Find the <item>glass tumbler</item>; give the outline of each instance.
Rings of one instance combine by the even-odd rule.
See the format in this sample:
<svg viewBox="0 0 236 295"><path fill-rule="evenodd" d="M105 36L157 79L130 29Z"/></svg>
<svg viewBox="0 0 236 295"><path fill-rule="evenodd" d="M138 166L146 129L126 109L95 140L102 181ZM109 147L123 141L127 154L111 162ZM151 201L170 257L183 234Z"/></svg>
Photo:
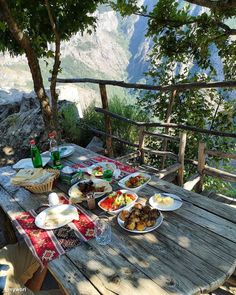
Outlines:
<svg viewBox="0 0 236 295"><path fill-rule="evenodd" d="M95 221L95 237L98 244L102 245L106 245L110 243L111 241L111 227L109 223L109 219L108 217L104 215L100 215Z"/></svg>

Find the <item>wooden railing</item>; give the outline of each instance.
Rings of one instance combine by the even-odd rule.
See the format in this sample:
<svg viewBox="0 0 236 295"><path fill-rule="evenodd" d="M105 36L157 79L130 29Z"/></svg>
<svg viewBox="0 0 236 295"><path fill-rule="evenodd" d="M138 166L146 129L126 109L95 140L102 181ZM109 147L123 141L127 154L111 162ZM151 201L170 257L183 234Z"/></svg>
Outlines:
<svg viewBox="0 0 236 295"><path fill-rule="evenodd" d="M220 88L236 88L236 81L197 82L167 85L152 85L128 83L121 81L94 79L87 78L69 79L62 79L58 78L57 83L91 83L99 85L100 93L102 104L102 108L96 108L96 111L104 114L105 132L89 126L87 126L92 132L105 136L106 142L107 154L112 157L113 156L112 141L113 139L138 149L135 153L121 157L124 160L131 156L137 155L141 158L141 163L144 162L144 153L154 154L162 157L162 165L164 162L166 157L171 157L178 160L176 166L169 169L161 169L163 170L161 175L165 175L174 170L179 172L179 184L182 185L183 180L184 154L186 139L183 134L187 131L190 131L210 135L232 138L236 138L236 134L205 129L179 124L170 123L170 118L174 101L176 95L176 91L183 91L187 89ZM166 117L166 123L154 122L137 122L127 118L122 117L109 111L108 100L106 88L106 85L111 85L126 88L140 89L167 92L171 92ZM184 186L187 189L196 186L197 190L201 191L205 174L224 179L228 181L236 181L236 176L230 173L207 166L205 163L206 154L213 156L224 157L235 159L236 155L232 154L222 153L218 151L207 151L201 143L199 146L199 152L198 161L189 159L185 160L197 166L198 173L192 176ZM118 137L112 134L112 130L111 117L134 125L139 129L139 138L137 143L132 143L124 139ZM157 137L163 140L163 151L155 151L144 146L144 140L145 136L152 136ZM179 142L179 154L176 155L171 152L166 151L167 141L172 141ZM174 137L169 134L169 128L179 129L185 132L178 138ZM165 134L155 133L145 130L150 127L165 127ZM181 166L176 169L179 164Z"/></svg>
<svg viewBox="0 0 236 295"><path fill-rule="evenodd" d="M139 89L156 91L165 92L171 92L168 105L166 117L166 123L154 123L136 122L132 122L132 120L127 119L129 122L138 126L153 127L165 127L166 133L168 133L169 128L178 128L178 129L194 131L219 136L223 136L232 137L236 138L236 134L225 133L212 130L202 129L194 127L177 124L170 123L171 115L174 102L176 95L177 91L183 91L187 89L195 89L218 88L236 88L236 81L233 80L229 81L223 81L205 82L205 81L167 85L153 85L133 83L127 83L123 81L107 80L87 78L57 78L57 83L90 83L99 85L102 107L100 110L104 115L106 138L106 144L108 155L111 156L113 155L112 144L112 138L116 139L112 135L111 117L118 118L119 116L109 112L108 99L107 95L106 86L109 85L125 88ZM165 149L167 140L164 140L163 148Z"/></svg>
<svg viewBox="0 0 236 295"><path fill-rule="evenodd" d="M186 132L181 132L179 137L169 135L160 133L153 132L147 131L144 123L137 122L133 120L126 118L108 111L101 108L94 108L97 112L105 114L110 117L117 119L128 124L132 124L138 128L138 137L136 142L130 142L122 138L116 136L112 134L87 126L93 132L110 138L137 149L136 151L124 156L117 158L120 161L125 162L138 157L140 165L145 164L145 155L155 155L161 157L168 157L173 159L176 161L173 165L166 167L162 167L162 169L155 169L156 173L155 174L157 177L162 178L172 175L177 174L177 181L180 186L183 186L184 166L184 161L186 142ZM178 154L165 150L156 150L146 147L145 146L145 138L150 136L157 138L161 141L172 141L179 144L179 150Z"/></svg>
<svg viewBox="0 0 236 295"><path fill-rule="evenodd" d="M186 140L186 132L180 133L180 137L173 136L165 134L147 131L146 128L150 127L166 127L166 125L172 128L177 128L210 135L235 138L236 134L214 131L194 127L175 124L157 123L153 123L137 122L105 110L101 108L95 108L96 111L100 113L106 113L107 116L111 117L135 126L139 129L138 143L133 143L121 138L93 128L91 130L98 133L138 149L136 151L124 156L117 158L121 161L125 162L139 156L141 165L146 162L144 161L145 154L151 154L163 157L170 157L178 162L166 168L163 168L156 173L157 176L161 178L178 171L177 176L178 184L191 191L195 186L197 192L201 192L203 187L204 175L207 175L220 178L226 181L236 182L236 175L228 172L205 165L206 157L207 155L211 156L215 156L223 158L236 159L236 154L226 153L214 150L207 150L204 142L199 144L198 160L185 159L187 162L197 166L197 173L192 176L186 183L183 183L184 173L185 152ZM179 143L179 153L177 155L169 151L155 150L145 147L145 136L151 136L164 140Z"/></svg>
<svg viewBox="0 0 236 295"><path fill-rule="evenodd" d="M188 190L192 190L195 186L196 187L196 191L200 193L203 189L204 180L204 176L207 175L219 178L225 181L232 182L236 182L236 174L231 173L206 165L206 162L207 156L213 156L223 158L232 159L236 160L236 154L223 152L214 150L207 150L207 148L206 143L202 142L199 143L198 156L197 169L198 173L193 176L188 182L184 184L184 188Z"/></svg>
<svg viewBox="0 0 236 295"><path fill-rule="evenodd" d="M196 192L200 193L203 189L204 180L204 176L206 175L219 178L225 181L232 182L236 182L236 174L230 173L226 171L212 167L206 164L207 155L208 156L213 156L221 158L234 159L236 159L236 154L223 152L214 150L207 150L206 143L202 142L199 143L198 154L198 161L192 161L192 165L193 164L197 166L197 173L193 175L192 176L184 185L183 187L188 190L193 190L191 189L195 188Z"/></svg>

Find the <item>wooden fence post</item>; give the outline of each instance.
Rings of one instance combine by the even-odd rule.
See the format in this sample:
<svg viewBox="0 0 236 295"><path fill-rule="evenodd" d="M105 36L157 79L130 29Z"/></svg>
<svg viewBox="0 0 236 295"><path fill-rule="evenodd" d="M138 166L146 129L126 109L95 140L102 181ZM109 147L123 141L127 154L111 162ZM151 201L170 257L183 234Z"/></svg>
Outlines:
<svg viewBox="0 0 236 295"><path fill-rule="evenodd" d="M198 165L197 169L199 174L200 174L200 179L196 186L196 192L198 193L202 192L204 179L204 175L205 161L206 160L205 157L206 144L204 142L200 142L199 144L198 153Z"/></svg>
<svg viewBox="0 0 236 295"><path fill-rule="evenodd" d="M99 84L101 98L102 102L102 106L104 110L109 110L108 105L108 101L106 89L106 85L104 84ZM105 128L106 133L107 133L110 135L112 135L112 129L110 116L106 114L104 114ZM109 157L112 157L113 155L112 142L112 137L106 136L106 141L107 153Z"/></svg>
<svg viewBox="0 0 236 295"><path fill-rule="evenodd" d="M181 165L181 166L178 170L177 181L178 179L178 184L179 186L183 186L184 182L184 161L185 153L186 141L186 137L187 133L185 132L181 132L180 135L179 152L178 157L178 161Z"/></svg>
<svg viewBox="0 0 236 295"><path fill-rule="evenodd" d="M169 102L167 110L166 119L165 123L170 123L171 121L171 116L177 93L177 89L173 90L173 91L169 100ZM168 141L165 139L164 138L163 145L163 151L166 151L167 149ZM161 165L161 169L164 169L165 165L166 156L163 156L162 158ZM165 127L165 134L169 135L169 127Z"/></svg>
<svg viewBox="0 0 236 295"><path fill-rule="evenodd" d="M144 135L145 137L144 132L145 128L144 126L140 126L139 129L139 150L140 152L141 164L145 163L144 162Z"/></svg>

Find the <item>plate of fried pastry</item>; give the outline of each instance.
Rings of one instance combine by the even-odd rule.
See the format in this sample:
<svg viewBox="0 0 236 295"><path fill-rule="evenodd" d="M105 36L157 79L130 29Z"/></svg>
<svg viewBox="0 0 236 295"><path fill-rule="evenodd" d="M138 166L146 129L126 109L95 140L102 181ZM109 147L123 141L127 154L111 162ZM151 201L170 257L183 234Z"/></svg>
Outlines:
<svg viewBox="0 0 236 295"><path fill-rule="evenodd" d="M148 205L143 205L140 203L136 203L136 204L127 210L123 210L118 216L117 221L118 219L118 224L124 229L130 232L137 233L145 233L150 232L154 230L160 226L163 221L163 216L159 210L158 209L154 209Z"/></svg>

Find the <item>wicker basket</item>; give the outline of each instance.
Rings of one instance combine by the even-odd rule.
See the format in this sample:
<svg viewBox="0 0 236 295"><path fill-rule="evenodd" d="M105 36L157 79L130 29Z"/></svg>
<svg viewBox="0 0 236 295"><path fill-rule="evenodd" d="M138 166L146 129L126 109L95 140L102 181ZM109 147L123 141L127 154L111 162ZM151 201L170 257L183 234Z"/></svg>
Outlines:
<svg viewBox="0 0 236 295"><path fill-rule="evenodd" d="M51 169L45 169L48 170L46 171L54 174L54 176L52 176L46 181L40 184L26 185L20 185L33 193L43 193L51 191L53 186L54 181L59 177L60 173L60 171L59 170Z"/></svg>

